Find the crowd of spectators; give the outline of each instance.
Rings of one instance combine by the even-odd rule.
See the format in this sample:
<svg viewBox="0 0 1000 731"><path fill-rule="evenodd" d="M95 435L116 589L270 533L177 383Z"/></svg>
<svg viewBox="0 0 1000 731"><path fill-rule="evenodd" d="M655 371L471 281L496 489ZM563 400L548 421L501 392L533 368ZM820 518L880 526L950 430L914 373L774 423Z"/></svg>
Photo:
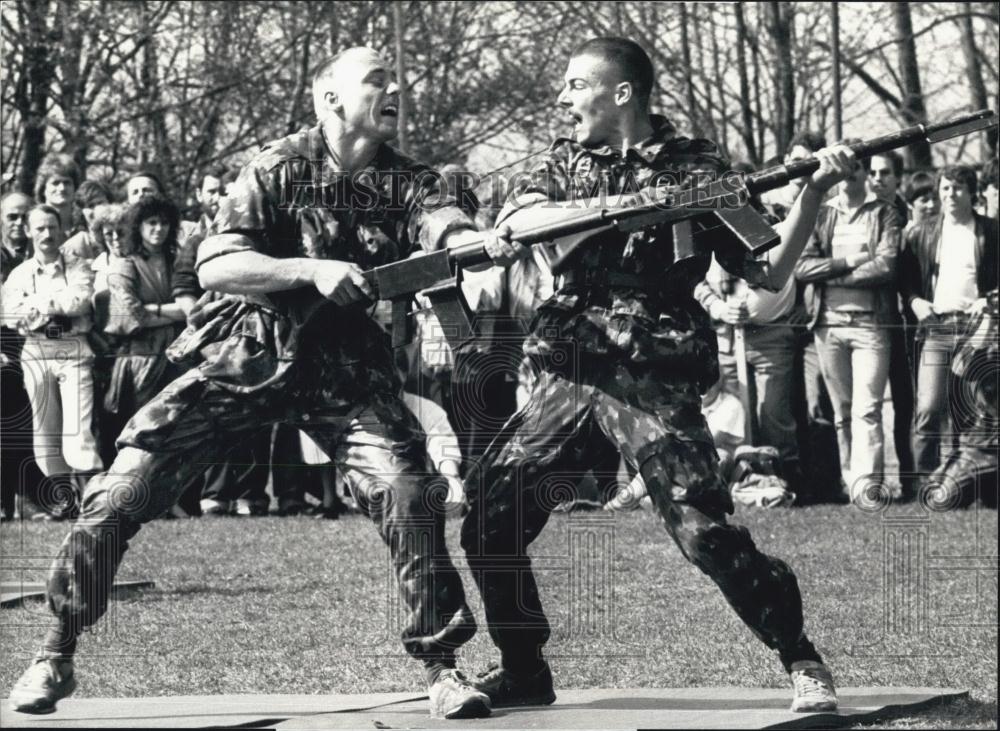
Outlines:
<svg viewBox="0 0 1000 731"><path fill-rule="evenodd" d="M996 160L977 172L962 165L904 174L902 157L890 152L862 161L823 206L810 242L785 287L777 293L751 287L714 263L694 294L717 326L721 376L703 401L726 474L740 502L760 506L917 498L947 506L968 504L980 493L996 492L997 434L995 372L986 367L996 356L998 249ZM9 191L0 202L2 257L3 518L65 519L76 514L83 485L115 457L115 439L130 417L183 370L166 353L191 313L214 294L202 290L195 269L197 251L234 176L222 166L203 171L196 193L197 215L186 221L155 173L142 169L128 176L118 195L103 181L84 180L73 158L56 153L43 160L33 195ZM553 278L538 255L510 267L467 276L462 286L486 336L466 352L449 353L434 317L420 317L417 339L399 357L408 403L427 430L432 458L446 485L446 504L462 504L461 476L523 400L534 371L519 349L534 308L552 292ZM332 463L294 428L264 429L218 464L208 464L170 516L294 514L309 512L331 519L349 508ZM645 487L620 464L617 469L629 487L616 493L597 487L579 502L621 510L640 504ZM751 203L773 223L785 218L803 183L800 179ZM793 139L784 162L806 158L826 144L821 135L804 132ZM889 394L893 414L894 474L887 473L882 414ZM481 226L490 226L498 211L485 206L476 212Z"/></svg>

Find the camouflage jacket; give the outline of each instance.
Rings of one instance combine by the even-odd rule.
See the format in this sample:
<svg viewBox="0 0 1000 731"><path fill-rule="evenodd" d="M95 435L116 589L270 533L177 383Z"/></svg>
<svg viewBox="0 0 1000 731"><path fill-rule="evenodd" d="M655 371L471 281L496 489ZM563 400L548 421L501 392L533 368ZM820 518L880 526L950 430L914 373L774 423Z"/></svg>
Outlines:
<svg viewBox="0 0 1000 731"><path fill-rule="evenodd" d="M694 287L703 279L711 261L712 247L703 244L682 261L675 258L671 225L659 225L626 236L615 233L585 249L573 267L631 274L653 283L653 287L598 286L585 284L563 285L540 306L524 349L528 355L546 357L565 349L588 356L623 358L656 368L667 376L684 377L705 387L718 378L716 336L708 316L693 297ZM542 164L522 183L515 185L497 221L501 221L533 199L560 201L635 191L666 175L681 186L694 174L716 177L729 167L715 144L707 140L678 137L667 119L653 116L654 132L649 138L627 149L625 156L612 147L586 148L571 139L556 139ZM724 261L723 266L732 274L756 284L763 284L764 266L748 254L742 259Z"/></svg>
<svg viewBox="0 0 1000 731"><path fill-rule="evenodd" d="M197 248L197 265L234 252L251 250L277 258L301 257L350 261L365 269L401 259L421 248L428 251L439 248L448 232L475 228L468 215L452 204L434 171L383 144L369 168L354 176L337 169L318 126L266 145L242 171L220 207L209 234L241 234L238 244L229 239L207 238ZM262 295L204 296L190 316L188 327L171 347L168 355L177 362L203 360L201 371L222 385L240 393L286 384L291 379L315 384L323 399L353 401L366 392L399 390L387 336L362 305L343 308L323 299L312 286Z"/></svg>

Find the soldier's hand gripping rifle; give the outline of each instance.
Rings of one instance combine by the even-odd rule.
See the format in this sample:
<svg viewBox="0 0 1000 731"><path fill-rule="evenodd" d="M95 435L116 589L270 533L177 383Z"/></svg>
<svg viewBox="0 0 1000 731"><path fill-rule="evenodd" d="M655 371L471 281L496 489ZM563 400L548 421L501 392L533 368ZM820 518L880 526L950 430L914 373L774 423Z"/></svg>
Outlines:
<svg viewBox="0 0 1000 731"><path fill-rule="evenodd" d="M757 256L781 242L777 232L747 203L752 196L785 186L791 179L809 176L820 167L817 159L804 159L748 175L728 174L717 180L687 188L658 191L655 196L632 197L632 205L575 210L553 209L551 222L512 232L511 240L524 245L542 244L552 270L556 276L571 266L577 252L590 241L616 231L624 234L655 225L672 224L675 252L694 251L699 242L720 255L722 247L742 247ZM363 274L381 298L393 302L393 346L409 342L409 309L413 294L422 291L429 299L453 350L475 336L471 313L461 291L462 269L491 261L483 243L471 243L378 267ZM920 141L937 142L995 126L995 114L990 110L980 110L938 124L918 125L849 146L859 159L868 157Z"/></svg>

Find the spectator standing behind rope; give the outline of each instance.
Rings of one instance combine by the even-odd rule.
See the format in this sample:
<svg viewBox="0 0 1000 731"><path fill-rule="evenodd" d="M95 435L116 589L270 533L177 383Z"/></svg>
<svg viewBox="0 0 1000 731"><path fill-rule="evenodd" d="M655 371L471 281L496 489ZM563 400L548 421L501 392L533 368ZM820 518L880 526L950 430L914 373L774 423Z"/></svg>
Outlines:
<svg viewBox="0 0 1000 731"><path fill-rule="evenodd" d="M793 378L794 385L792 402L796 413L799 458L804 472L803 479L810 489L798 491L799 503L822 502L839 490L840 474L832 406L819 364L813 332L807 326L810 319L805 307L803 282L796 282L795 303L788 322L796 331ZM803 179L793 179L783 188L764 193L761 197L765 207L777 220L784 220L803 186ZM775 164L788 163L813 157L816 151L826 146L825 137L819 133L807 130L795 134L783 160L779 159Z"/></svg>
<svg viewBox="0 0 1000 731"><path fill-rule="evenodd" d="M0 520L20 518L19 496L26 496L32 502L44 478L33 458L32 414L30 401L24 387L21 360L24 339L13 327L14 323L5 316L0 321L0 394L2 421L0 425ZM32 204L31 198L23 193L11 192L0 198L0 283L5 282L12 270L24 261L32 257L33 251L27 232L27 214Z"/></svg>
<svg viewBox="0 0 1000 731"><path fill-rule="evenodd" d="M792 407L793 385L793 365L796 347L796 333L789 322L795 303L795 280L791 277L777 293L746 284L743 280L726 273L714 257L705 278L695 289L695 297L712 318L719 338L719 362L729 386L738 388L736 355L733 348L735 326L745 329L746 357L755 396L755 414L747 416L755 419L758 428L752 446L770 445L776 448L780 456L781 476L799 492L802 487L795 419ZM734 165L733 170L743 173L754 172L751 166ZM761 207L759 201L750 201L757 207Z"/></svg>
<svg viewBox="0 0 1000 731"><path fill-rule="evenodd" d="M92 353L86 337L91 325L92 271L85 260L64 256L60 251L63 227L56 208L44 204L33 207L28 216L28 228L35 254L16 267L4 285L3 300L5 317L13 321L25 340L22 357L25 387L31 401L35 459L48 479L48 494L39 499L40 505L56 518L70 517L76 508L76 499L87 479L103 467L91 427L93 406Z"/></svg>
<svg viewBox="0 0 1000 731"><path fill-rule="evenodd" d="M125 184L123 191L127 204L133 205L146 198L165 195L162 183L156 174L148 170L137 170L130 175Z"/></svg>
<svg viewBox="0 0 1000 731"><path fill-rule="evenodd" d="M866 189L866 168L858 161L850 178L839 184L839 194L820 209L815 229L795 269L796 279L809 285L805 293L821 369L833 402L844 495L853 502L882 480L884 464L884 440L882 426L882 403L888 376L890 339L885 327L892 323L896 302L895 288L886 286L894 282L900 237L898 212Z"/></svg>
<svg viewBox="0 0 1000 731"><path fill-rule="evenodd" d="M982 214L988 218L997 220L1000 215L1000 201L998 201L998 168L1000 164L997 158L993 157L985 163L981 174L980 187L983 199Z"/></svg>
<svg viewBox="0 0 1000 731"><path fill-rule="evenodd" d="M39 168L35 185L35 201L39 204L47 204L53 206L58 212L63 232L63 241L77 233L86 230L86 222L82 213L74 201L76 190L83 178L80 169L71 156L64 154L50 154L44 158Z"/></svg>
<svg viewBox="0 0 1000 731"><path fill-rule="evenodd" d="M129 206L109 203L96 206L89 216L90 229L88 238L75 237L62 246L63 254L80 255L97 252L88 262L94 274L93 327L87 336L94 354L95 431L102 461L109 465L116 455L115 440L121 427L116 414L108 411L104 403L116 357L121 347L122 337L105 332L110 317L111 299L108 283L108 274L112 261L128 254L126 217Z"/></svg>
<svg viewBox="0 0 1000 731"><path fill-rule="evenodd" d="M927 172L918 172L911 177L908 183L905 196L910 209L910 217L904 231L904 235L919 224L936 216L940 213L940 202L937 196L937 187L935 177Z"/></svg>
<svg viewBox="0 0 1000 731"><path fill-rule="evenodd" d="M889 383L893 408L893 425L894 449L897 459L902 496L906 500L915 498L914 459L910 441L914 407L914 395L912 357L912 323L907 323L901 315L897 284L894 288L896 295L891 313L892 322L889 327L890 347ZM903 159L896 151L889 151L867 159L869 188L878 198L896 209L901 229L906 226L909 216L909 209L899 189L903 171Z"/></svg>
<svg viewBox="0 0 1000 731"><path fill-rule="evenodd" d="M75 202L86 224L86 228L69 237L63 245L62 251L82 259L93 260L106 251L106 247L96 240L93 231L93 214L96 207L111 203L111 194L107 187L97 181L85 180L76 191Z"/></svg>
<svg viewBox="0 0 1000 731"><path fill-rule="evenodd" d="M977 214L973 207L977 186L975 172L968 166L952 166L940 171L938 187L943 215L925 222L908 232L901 262L901 287L905 302L918 322L917 342L922 349L918 360L916 413L913 435L913 446L918 474L927 476L941 464L941 435L950 435L952 443L961 424L952 422L952 412L959 403L949 387L951 365L961 337L966 332L972 317L981 314L986 306L986 294L998 286L998 229L996 220Z"/></svg>
<svg viewBox="0 0 1000 731"><path fill-rule="evenodd" d="M111 294L110 317L104 332L125 337L122 350L115 361L105 402L106 409L117 416L118 424L122 425L179 372L165 356L166 349L176 336L185 317L182 307L173 300L171 281L177 246L178 211L172 202L158 196L143 198L129 209L126 222L128 254L123 257L113 257L109 262L108 283Z"/></svg>
<svg viewBox="0 0 1000 731"><path fill-rule="evenodd" d="M195 194L200 210L200 215L197 221L190 221L184 220L180 222L179 246L182 250L187 247L188 243L194 241L193 237L197 235L199 241L204 239L215 216L218 211L220 201L225 195L226 186L236 178L222 165L216 165L203 172L198 189Z"/></svg>

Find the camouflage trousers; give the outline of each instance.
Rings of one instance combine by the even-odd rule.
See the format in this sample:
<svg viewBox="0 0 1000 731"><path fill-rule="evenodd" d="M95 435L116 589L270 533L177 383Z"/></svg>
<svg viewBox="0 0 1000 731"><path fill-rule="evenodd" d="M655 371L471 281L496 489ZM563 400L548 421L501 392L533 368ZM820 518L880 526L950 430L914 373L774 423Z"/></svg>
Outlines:
<svg viewBox="0 0 1000 731"><path fill-rule="evenodd" d="M466 490L471 509L462 526L462 544L483 599L490 635L502 654L504 668L535 668L551 632L541 604L527 549L544 527L553 508L566 498L566 480L550 480L552 475L574 475L578 478L601 465L617 465L620 452L631 470L641 474L667 530L685 557L717 584L732 607L756 635L779 654L787 670L797 660L820 660L804 633L801 597L795 576L786 564L759 551L745 528L728 524L725 515L733 510L727 487L718 474L718 457L700 408L700 397L694 384L669 378L648 368L611 363L588 367L585 374L565 376L545 370L540 374L526 406L508 421L467 480Z"/></svg>
<svg viewBox="0 0 1000 731"><path fill-rule="evenodd" d="M228 451L271 423L285 423L302 429L336 462L360 507L374 523L389 551L409 615L401 640L408 653L426 661L446 660L475 632L475 621L465 601L462 583L448 555L444 538L444 503L448 488L428 465L424 435L415 417L394 394L370 394L364 406L336 403L286 389L267 389L251 394L234 394L193 369L170 384L132 418L118 439L119 453L111 468L90 481L83 496L82 512L62 545L49 577L46 599L58 622L46 641L46 650L67 655L75 646L75 637L104 614L117 567L131 540L143 524L165 513L207 465L223 461Z"/></svg>

